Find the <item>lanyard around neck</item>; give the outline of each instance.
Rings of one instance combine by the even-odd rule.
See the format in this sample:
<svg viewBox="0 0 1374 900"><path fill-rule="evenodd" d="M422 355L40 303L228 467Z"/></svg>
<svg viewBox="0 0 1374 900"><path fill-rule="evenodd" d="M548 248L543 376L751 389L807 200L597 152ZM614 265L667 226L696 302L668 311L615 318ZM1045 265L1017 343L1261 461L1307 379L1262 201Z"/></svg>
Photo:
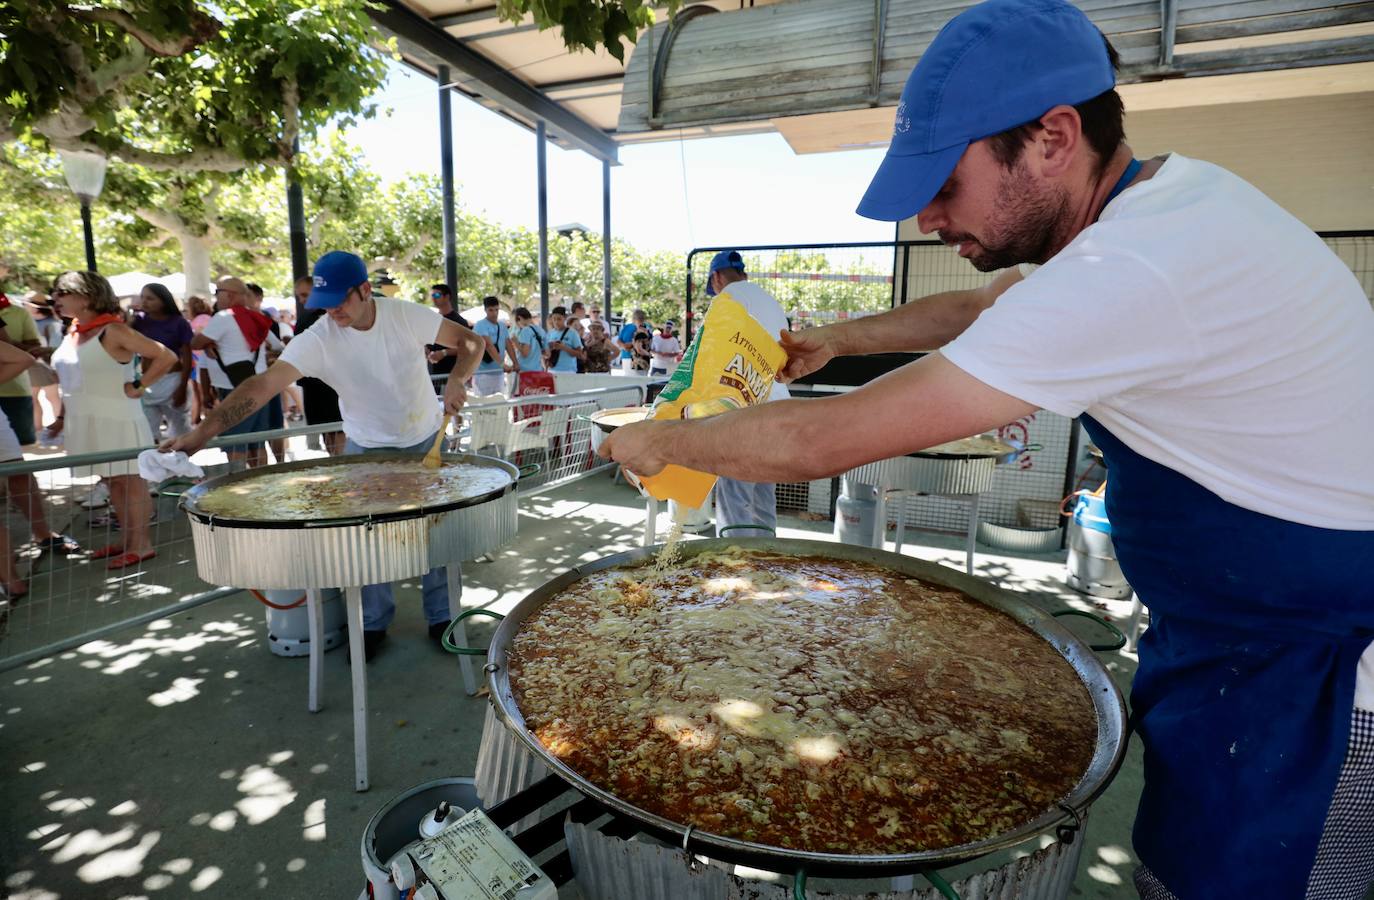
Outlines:
<svg viewBox="0 0 1374 900"><path fill-rule="evenodd" d="M1142 168L1142 162L1133 158L1128 165L1125 170L1108 195L1103 205L1103 209L1114 199L1123 192L1130 183L1138 174Z"/></svg>

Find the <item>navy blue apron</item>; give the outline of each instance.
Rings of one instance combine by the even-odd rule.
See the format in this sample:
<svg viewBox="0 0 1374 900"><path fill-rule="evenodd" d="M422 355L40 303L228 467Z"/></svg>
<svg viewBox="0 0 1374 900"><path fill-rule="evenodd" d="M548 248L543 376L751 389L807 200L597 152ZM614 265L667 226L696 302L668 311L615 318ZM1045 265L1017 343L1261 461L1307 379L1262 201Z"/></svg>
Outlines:
<svg viewBox="0 0 1374 900"><path fill-rule="evenodd" d="M1179 900L1303 898L1327 811L1346 751L1359 658L1374 637L1374 531L1344 531L1307 526L1240 508L1177 472L1137 454L1088 415L1081 420L1109 466L1106 502L1114 546L1125 576L1150 611L1151 625L1139 644L1139 665L1131 693L1133 725L1145 744L1145 782L1132 839L1140 859ZM1133 159L1103 205L1121 193L1142 167Z"/></svg>
<svg viewBox="0 0 1374 900"><path fill-rule="evenodd" d="M1109 472L1106 502L1114 546L1125 575L1151 613L1151 625L1139 644L1139 666L1131 692L1133 723L1145 746L1145 784L1134 829L1134 845L1141 860L1179 900L1302 898L1347 745L1358 660L1374 635L1374 532L1317 528L1253 512L1231 504L1185 476L1135 453L1089 416L1082 423L1104 455Z"/></svg>

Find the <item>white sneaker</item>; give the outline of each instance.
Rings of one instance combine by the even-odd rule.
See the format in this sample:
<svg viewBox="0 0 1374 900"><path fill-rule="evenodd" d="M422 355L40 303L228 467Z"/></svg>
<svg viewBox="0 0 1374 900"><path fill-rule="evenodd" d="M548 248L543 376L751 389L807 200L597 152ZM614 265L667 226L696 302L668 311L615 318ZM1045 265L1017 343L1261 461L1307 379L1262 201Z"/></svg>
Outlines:
<svg viewBox="0 0 1374 900"><path fill-rule="evenodd" d="M109 504L109 488L101 481L91 490L87 496L80 504L83 508L92 509L104 507Z"/></svg>

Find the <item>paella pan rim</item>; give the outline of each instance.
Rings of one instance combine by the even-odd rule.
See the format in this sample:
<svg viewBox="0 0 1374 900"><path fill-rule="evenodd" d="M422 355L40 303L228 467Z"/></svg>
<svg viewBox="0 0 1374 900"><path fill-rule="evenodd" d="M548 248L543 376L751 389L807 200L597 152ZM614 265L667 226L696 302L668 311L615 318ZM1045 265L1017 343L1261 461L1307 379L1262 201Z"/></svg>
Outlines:
<svg viewBox="0 0 1374 900"><path fill-rule="evenodd" d="M487 671L490 700L504 725L547 766L582 793L676 841L686 837L694 850L784 872L802 867L812 874L840 877L918 871L969 860L1015 846L1062 825L1079 825L1083 811L1106 789L1124 760L1127 742L1125 701L1108 672L1089 647L1049 614L987 582L940 565L915 558L859 546L799 539L750 538L689 541L680 545L685 562L697 554L734 547L870 563L964 591L979 602L993 607L1040 635L1069 663L1083 684L1097 716L1097 737L1091 761L1077 784L1053 807L1018 827L980 841L930 850L887 854L853 854L796 850L702 831L649 812L592 783L546 749L529 730L512 693L507 664L510 647L523 622L551 598L585 576L606 569L647 561L657 554L659 546L639 548L578 566L530 592L500 623L489 647Z"/></svg>
<svg viewBox="0 0 1374 900"><path fill-rule="evenodd" d="M305 519L261 519L225 516L208 512L199 508L199 501L209 492L220 487L271 473L311 468L394 461L415 461L425 457L423 452L382 452L294 461L217 476L195 485L183 494L178 506L197 522L217 527L264 529L308 529L352 526L414 519L474 506L502 497L516 489L520 476L519 469L507 461L493 457L467 453L446 453L441 456L442 462L474 465L501 469L510 476L510 481L501 487L481 494L404 510L371 514Z"/></svg>

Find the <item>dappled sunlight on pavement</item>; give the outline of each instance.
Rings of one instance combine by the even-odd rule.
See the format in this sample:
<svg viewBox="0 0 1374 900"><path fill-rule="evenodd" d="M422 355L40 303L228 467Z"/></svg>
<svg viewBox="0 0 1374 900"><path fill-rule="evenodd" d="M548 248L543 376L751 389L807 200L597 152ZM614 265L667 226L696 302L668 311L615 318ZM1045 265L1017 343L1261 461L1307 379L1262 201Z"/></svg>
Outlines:
<svg viewBox="0 0 1374 900"><path fill-rule="evenodd" d="M382 651L369 667L372 790L354 793L349 669L340 651L325 655L322 712L307 713L307 659L275 657L267 650L263 607L242 594L134 628L0 675L0 736L8 750L0 767L1 857L7 896L24 900L98 900L124 898L356 897L363 886L358 843L369 817L397 793L428 779L473 773L486 700L464 696L456 659L437 650L427 637L415 581L397 591L397 616ZM628 488L597 476L520 502L519 539L487 560L464 563L464 605L507 612L533 588L574 566L640 545L645 506ZM1129 828L1138 787L1138 749L1133 746L1126 772L1092 810L1075 896L1098 898L1132 897ZM1063 556L1012 558L979 550L978 572L1049 606L1104 610L1062 588ZM907 552L963 568L961 540L910 532ZM783 535L829 540L830 524L782 516ZM1134 669L1134 660L1123 654L1103 654L1123 688ZM495 626L481 621L469 629L474 644L487 640ZM1073 624L1086 638L1094 626Z"/></svg>

